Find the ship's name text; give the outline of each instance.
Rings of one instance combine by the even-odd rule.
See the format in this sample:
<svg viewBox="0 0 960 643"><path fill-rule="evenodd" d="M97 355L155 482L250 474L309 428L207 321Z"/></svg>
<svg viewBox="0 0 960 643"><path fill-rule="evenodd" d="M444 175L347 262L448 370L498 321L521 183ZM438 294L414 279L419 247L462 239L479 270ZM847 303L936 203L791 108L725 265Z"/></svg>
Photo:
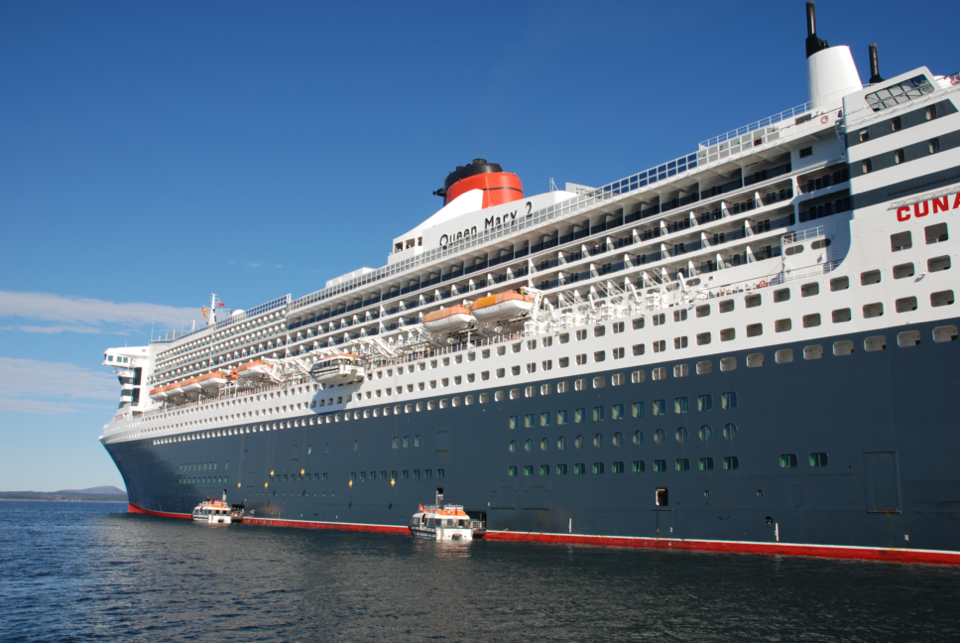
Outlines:
<svg viewBox="0 0 960 643"><path fill-rule="evenodd" d="M504 225L513 225L519 211L515 210L511 212L507 212L500 216L491 216L486 218L484 222L484 231ZM478 230L477 226L473 226L462 231L442 235L439 240L439 245L443 246L460 241L464 239L477 234Z"/></svg>
<svg viewBox="0 0 960 643"><path fill-rule="evenodd" d="M930 199L916 203L911 206L902 206L898 208L896 212L897 220L901 222L907 221L912 217L917 218L921 218L931 214L935 214L951 210L960 209L960 192L954 194Z"/></svg>

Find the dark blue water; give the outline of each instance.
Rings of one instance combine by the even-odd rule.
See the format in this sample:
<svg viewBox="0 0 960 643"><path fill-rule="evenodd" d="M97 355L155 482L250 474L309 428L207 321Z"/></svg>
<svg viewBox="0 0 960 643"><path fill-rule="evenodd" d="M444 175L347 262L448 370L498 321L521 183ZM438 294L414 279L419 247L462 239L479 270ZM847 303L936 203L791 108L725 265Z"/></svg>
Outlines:
<svg viewBox="0 0 960 643"><path fill-rule="evenodd" d="M249 526L214 527L125 513L126 504L2 502L0 510L0 641L393 641L397 640L582 641L960 641L960 569L954 567L515 543L487 542L445 546L401 536Z"/></svg>

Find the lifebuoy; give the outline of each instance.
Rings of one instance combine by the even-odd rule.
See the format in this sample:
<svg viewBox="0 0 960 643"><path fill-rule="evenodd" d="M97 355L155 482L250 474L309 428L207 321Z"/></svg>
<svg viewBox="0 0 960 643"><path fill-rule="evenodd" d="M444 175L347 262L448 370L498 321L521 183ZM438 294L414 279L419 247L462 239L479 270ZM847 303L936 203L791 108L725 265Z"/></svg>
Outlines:
<svg viewBox="0 0 960 643"><path fill-rule="evenodd" d="M960 84L960 74L955 74L950 77L951 83L951 85L955 85Z"/></svg>
<svg viewBox="0 0 960 643"><path fill-rule="evenodd" d="M764 280L761 280L758 284L758 288L763 288L768 286L768 282Z"/></svg>
<svg viewBox="0 0 960 643"><path fill-rule="evenodd" d="M825 115L821 117L820 121L822 124L826 124L828 121L828 116Z"/></svg>

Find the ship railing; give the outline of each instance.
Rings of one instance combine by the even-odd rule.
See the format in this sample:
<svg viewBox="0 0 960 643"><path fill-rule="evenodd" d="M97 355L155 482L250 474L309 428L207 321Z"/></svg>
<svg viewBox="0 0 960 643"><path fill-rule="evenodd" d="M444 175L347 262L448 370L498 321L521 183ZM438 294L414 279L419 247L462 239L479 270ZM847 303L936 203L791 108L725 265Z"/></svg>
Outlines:
<svg viewBox="0 0 960 643"><path fill-rule="evenodd" d="M769 284L776 285L791 281L813 277L832 272L842 263L842 260L835 260L818 265L802 269L785 270L772 278Z"/></svg>
<svg viewBox="0 0 960 643"><path fill-rule="evenodd" d="M815 227L798 231L790 232L782 236L781 244L783 245L797 243L810 239L826 236L824 226L817 226Z"/></svg>

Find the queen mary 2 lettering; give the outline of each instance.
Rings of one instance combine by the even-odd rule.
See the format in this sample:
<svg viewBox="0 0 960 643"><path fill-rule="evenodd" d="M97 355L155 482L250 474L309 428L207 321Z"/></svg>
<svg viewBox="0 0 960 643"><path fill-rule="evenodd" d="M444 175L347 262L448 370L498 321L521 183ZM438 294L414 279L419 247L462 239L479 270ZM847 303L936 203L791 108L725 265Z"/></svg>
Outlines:
<svg viewBox="0 0 960 643"><path fill-rule="evenodd" d="M519 177L482 158L454 169L438 192L444 205L394 241L384 267L353 269L303 297L284 296L230 315L211 313L206 327L167 335L144 346L107 349L104 360L121 379L120 408L100 438L126 482L131 511L186 519L205 497L223 497L246 508L244 523L408 533L408 518L426 498L455 497L471 520L486 526L486 538L949 563L960 563L960 413L955 373L960 359L956 212L960 206L952 172L960 165L960 86L923 66L883 80L875 64L865 86L846 46L829 47L816 33L812 2L808 7L807 57L809 102L693 146L693 152L601 186L525 195Z"/></svg>

